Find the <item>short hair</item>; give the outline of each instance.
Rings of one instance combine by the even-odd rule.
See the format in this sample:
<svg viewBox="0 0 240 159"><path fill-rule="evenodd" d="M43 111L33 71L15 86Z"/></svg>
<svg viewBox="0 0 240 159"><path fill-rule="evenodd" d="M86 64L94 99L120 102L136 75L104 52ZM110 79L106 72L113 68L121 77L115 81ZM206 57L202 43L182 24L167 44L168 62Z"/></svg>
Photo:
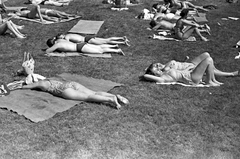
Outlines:
<svg viewBox="0 0 240 159"><path fill-rule="evenodd" d="M148 65L150 66L146 69L145 74L154 75L155 75L152 71L154 63L150 64L152 65Z"/></svg>
<svg viewBox="0 0 240 159"><path fill-rule="evenodd" d="M151 28L155 27L157 25L156 21L152 20L151 20L149 24Z"/></svg>
<svg viewBox="0 0 240 159"><path fill-rule="evenodd" d="M189 9L183 9L180 14L181 17L187 16L189 12Z"/></svg>
<svg viewBox="0 0 240 159"><path fill-rule="evenodd" d="M56 38L54 37L49 39L48 39L46 43L48 46L48 47L52 47L54 44L56 40Z"/></svg>
<svg viewBox="0 0 240 159"><path fill-rule="evenodd" d="M59 38L61 35L65 35L61 33L58 34L54 37L57 39L61 39Z"/></svg>

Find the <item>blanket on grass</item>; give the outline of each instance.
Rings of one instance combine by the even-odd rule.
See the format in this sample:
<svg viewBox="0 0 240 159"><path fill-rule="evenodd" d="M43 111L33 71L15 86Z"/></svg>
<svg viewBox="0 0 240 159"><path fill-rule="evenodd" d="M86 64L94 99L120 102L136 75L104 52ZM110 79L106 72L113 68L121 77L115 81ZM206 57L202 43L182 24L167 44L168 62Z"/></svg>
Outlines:
<svg viewBox="0 0 240 159"><path fill-rule="evenodd" d="M71 28L68 32L72 33L87 34L97 34L101 27L104 22L105 21L98 21L84 20L80 20L76 25Z"/></svg>
<svg viewBox="0 0 240 159"><path fill-rule="evenodd" d="M34 122L37 122L46 120L52 117L57 113L65 111L69 109L75 105L81 103L80 101L67 100L59 97L56 97L46 92L37 91L33 90L15 90L17 91L13 91L7 96L1 97L0 102L0 107L3 108L13 111L19 114L24 116L30 120ZM114 88L115 87L123 85L118 83L117 83L107 80L91 78L92 77L87 77L80 75L65 73L59 75L55 78L64 79L71 81L75 81L80 83L88 88L89 88L95 91L102 91L106 92Z"/></svg>
<svg viewBox="0 0 240 159"><path fill-rule="evenodd" d="M67 57L76 56L80 56L95 57L106 58L110 58L112 57L111 54L108 53L104 54L86 54L75 52L66 52L62 53L46 53L45 55L49 57L51 56L60 57Z"/></svg>
<svg viewBox="0 0 240 159"><path fill-rule="evenodd" d="M71 17L67 19L60 19L60 21L56 22L44 20L46 22L44 23L43 23L39 20L41 19L31 19L23 17L17 16L16 14L12 13L8 14L14 17L12 18L23 20L29 21L37 23L46 24L50 24L59 23L66 22L76 19L81 18L81 16L76 15L75 17Z"/></svg>

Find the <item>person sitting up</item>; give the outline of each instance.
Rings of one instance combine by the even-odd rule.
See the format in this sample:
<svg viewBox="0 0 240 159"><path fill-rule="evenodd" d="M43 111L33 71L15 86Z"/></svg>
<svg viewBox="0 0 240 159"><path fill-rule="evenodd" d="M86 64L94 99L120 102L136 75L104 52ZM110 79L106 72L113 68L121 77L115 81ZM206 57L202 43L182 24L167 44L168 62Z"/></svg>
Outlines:
<svg viewBox="0 0 240 159"><path fill-rule="evenodd" d="M11 34L12 32L17 38L21 38L22 39L27 37L18 30L19 29L23 29L24 26L20 26L13 23L11 20L7 19L2 19L1 17L2 17L0 13L0 19L1 19L0 26L0 35L2 35L6 33L8 29L10 32L11 30Z"/></svg>
<svg viewBox="0 0 240 159"><path fill-rule="evenodd" d="M126 36L120 37L101 38L93 36L83 36L79 34L69 33L65 34L58 34L56 37L56 39L64 39L71 42L77 43L81 43L83 42L96 45L109 44L124 44L128 46L130 46L129 41Z"/></svg>
<svg viewBox="0 0 240 159"><path fill-rule="evenodd" d="M189 10L187 9L183 9L180 14L181 18L177 20L175 27L174 27L176 38L180 40L185 40L189 38L192 34L193 32L197 32L195 33L204 41L208 41L208 39L201 35L200 30L199 32L199 28L207 27L207 25L202 26L193 21L188 20L186 19L188 15Z"/></svg>
<svg viewBox="0 0 240 159"><path fill-rule="evenodd" d="M110 103L115 105L117 109L120 109L121 107L120 103L125 104L129 104L129 101L125 98L120 95L116 95L105 92L96 92L87 88L79 83L71 81L65 81L53 79L47 79L41 80L38 81L27 85L26 83L18 83L8 88L12 91L18 89L39 89L46 92L51 93L52 95L66 99L73 100L91 102L96 102L101 103L105 102Z"/></svg>
<svg viewBox="0 0 240 159"><path fill-rule="evenodd" d="M238 76L239 72L238 71L232 72L224 72L217 69L214 65L214 63L212 58L209 53L206 52L195 58L190 62L178 62L173 60L164 65L160 63L154 63L152 64L147 68L145 73L143 77L147 80L160 83L177 82L183 82L183 83L196 85L200 83L202 80L204 74L206 73L206 79L205 83L209 85L210 86L219 86L223 84L224 83L218 82L215 78L215 76Z"/></svg>
<svg viewBox="0 0 240 159"><path fill-rule="evenodd" d="M49 47L46 51L46 53L51 53L55 51L64 52L77 52L81 53L96 54L94 53L100 54L108 52L122 54L120 55L125 55L121 49L117 47L119 46L117 45L111 45L107 44L99 45L95 45L87 43L75 43L68 41L64 39L57 39L54 37L47 40L47 44L50 48Z"/></svg>
<svg viewBox="0 0 240 159"><path fill-rule="evenodd" d="M39 18L42 23L46 23L45 22L44 20L56 22L58 22L62 19L67 19L71 17L75 17L75 15L68 14L64 12L59 11L51 9L44 8L40 8L40 6L38 5L33 5L33 9L32 7L30 10L26 8L21 9L21 10L16 12L15 14L21 17L29 18L32 19Z"/></svg>

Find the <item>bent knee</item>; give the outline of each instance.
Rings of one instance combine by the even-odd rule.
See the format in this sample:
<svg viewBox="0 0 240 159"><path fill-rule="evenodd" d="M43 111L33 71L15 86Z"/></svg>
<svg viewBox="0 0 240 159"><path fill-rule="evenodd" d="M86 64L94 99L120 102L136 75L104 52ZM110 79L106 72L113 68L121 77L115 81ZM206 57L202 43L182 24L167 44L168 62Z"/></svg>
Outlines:
<svg viewBox="0 0 240 159"><path fill-rule="evenodd" d="M208 52L204 52L203 54L206 58L211 56L210 55Z"/></svg>
<svg viewBox="0 0 240 159"><path fill-rule="evenodd" d="M212 57L207 57L205 60L209 63L213 63L213 61Z"/></svg>

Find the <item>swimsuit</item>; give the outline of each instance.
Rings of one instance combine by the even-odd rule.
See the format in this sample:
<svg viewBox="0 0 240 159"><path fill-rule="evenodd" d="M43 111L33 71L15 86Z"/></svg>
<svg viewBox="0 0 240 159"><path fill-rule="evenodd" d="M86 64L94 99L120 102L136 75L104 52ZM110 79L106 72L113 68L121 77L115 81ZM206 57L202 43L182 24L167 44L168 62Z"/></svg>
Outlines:
<svg viewBox="0 0 240 159"><path fill-rule="evenodd" d="M78 90L79 88L79 84L76 82L64 82L48 79L47 79L50 83L50 85L48 89L46 90L44 90L56 96L61 96L64 91L69 88L71 88L75 90Z"/></svg>
<svg viewBox="0 0 240 159"><path fill-rule="evenodd" d="M92 38L95 38L95 36L89 36L91 35L87 36L84 38L84 42L88 43Z"/></svg>
<svg viewBox="0 0 240 159"><path fill-rule="evenodd" d="M82 48L84 47L86 43L78 43L77 42L76 47L77 52L82 52Z"/></svg>
<svg viewBox="0 0 240 159"><path fill-rule="evenodd" d="M195 68L195 65L193 63L185 62L178 62L174 60L172 60L165 65L169 66L171 68L178 70L186 70L186 69L190 71L191 70Z"/></svg>

